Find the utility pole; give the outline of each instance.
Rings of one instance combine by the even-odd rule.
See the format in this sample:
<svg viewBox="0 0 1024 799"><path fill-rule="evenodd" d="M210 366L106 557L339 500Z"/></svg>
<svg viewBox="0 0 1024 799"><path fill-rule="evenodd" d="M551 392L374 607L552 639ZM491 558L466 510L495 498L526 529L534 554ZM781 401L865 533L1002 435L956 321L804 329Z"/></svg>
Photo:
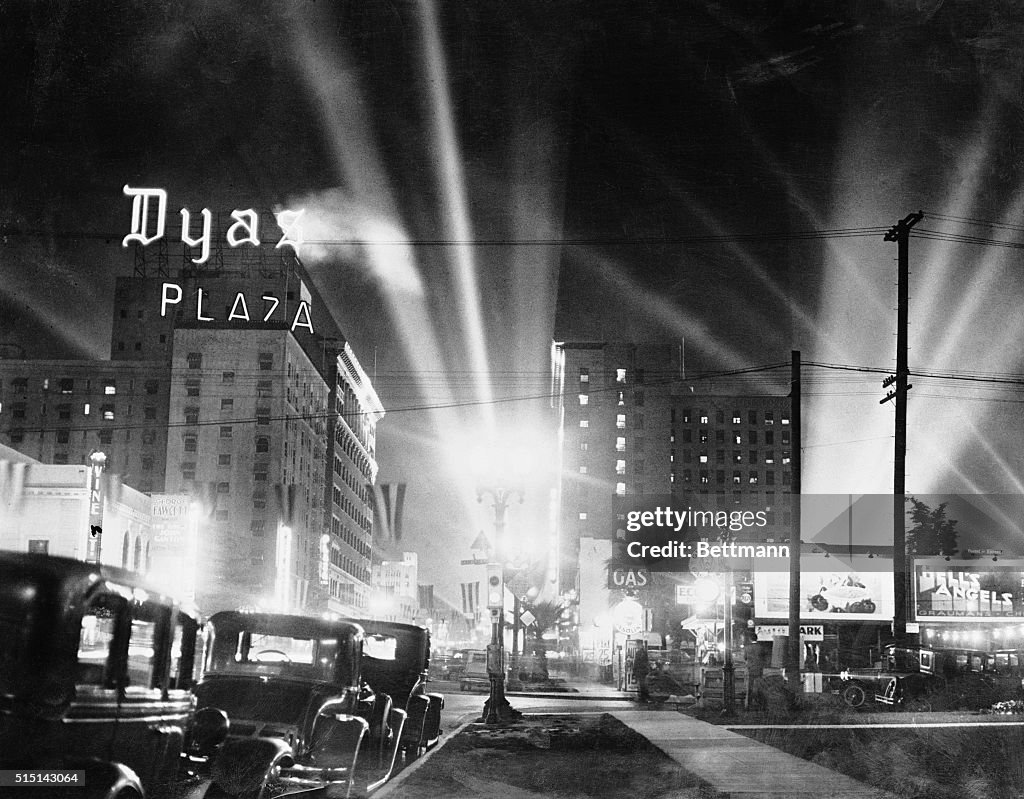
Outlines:
<svg viewBox="0 0 1024 799"><path fill-rule="evenodd" d="M909 240L911 228L923 219L923 211L907 215L886 233L883 240L897 243L898 278L897 289L897 350L895 388L882 402L895 398L895 429L893 497L894 598L893 636L898 643L906 640L908 572L907 571L905 531L906 520L905 497L907 418L907 392L912 387L908 383L909 370L908 363L909 291Z"/></svg>
<svg viewBox="0 0 1024 799"><path fill-rule="evenodd" d="M788 635L785 662L785 674L789 689L795 696L801 695L803 688L800 671L801 660L800 621L801 594L800 589L800 563L802 546L801 533L801 471L802 467L801 450L801 351L792 351L791 372L791 416L792 478L790 499L792 511L791 515L792 523L790 540Z"/></svg>

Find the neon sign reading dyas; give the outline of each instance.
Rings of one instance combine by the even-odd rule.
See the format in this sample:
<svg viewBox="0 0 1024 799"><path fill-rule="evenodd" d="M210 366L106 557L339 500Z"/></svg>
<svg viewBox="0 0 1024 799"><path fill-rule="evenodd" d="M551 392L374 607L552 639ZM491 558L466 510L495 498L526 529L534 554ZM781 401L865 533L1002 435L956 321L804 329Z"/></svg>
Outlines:
<svg viewBox="0 0 1024 799"><path fill-rule="evenodd" d="M126 184L122 189L125 195L133 198L131 232L122 239L122 246L127 247L131 242L146 246L164 237L167 201L167 191L157 188L133 188ZM244 244L259 246L259 216L253 209L239 210L231 211L231 218L235 220L225 234L228 245L234 248ZM192 236L190 211L181 208L181 242L190 247L200 247L200 257L190 259L199 266L209 260L212 235L212 213L205 207L200 213L203 221L201 234L197 239ZM303 243L303 238L299 222L305 209L296 211L286 210L274 214L277 222L283 234L274 249L290 245L297 256ZM180 304L183 294L182 287L175 283L162 283L160 315L166 317L169 306ZM247 302L243 293L237 292L226 321L251 321ZM314 333L308 302L299 301L290 329L294 332L297 327L303 327ZM204 313L205 292L200 287L197 292L196 321L214 322L215 318ZM268 322L280 304L280 300L272 295L262 295L261 299L270 306L261 321ZM155 230L150 231L151 200L156 200Z"/></svg>

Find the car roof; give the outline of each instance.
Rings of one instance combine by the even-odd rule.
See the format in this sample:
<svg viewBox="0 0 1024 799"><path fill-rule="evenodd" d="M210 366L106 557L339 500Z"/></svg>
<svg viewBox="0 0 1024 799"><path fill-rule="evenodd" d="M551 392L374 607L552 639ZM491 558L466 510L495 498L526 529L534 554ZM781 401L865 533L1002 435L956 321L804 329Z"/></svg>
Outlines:
<svg viewBox="0 0 1024 799"><path fill-rule="evenodd" d="M211 616L208 622L216 628L258 631L262 633L278 635L289 635L303 637L316 637L326 635L347 635L359 638L364 638L364 629L358 624L348 621L293 614L237 611L221 611Z"/></svg>
<svg viewBox="0 0 1024 799"><path fill-rule="evenodd" d="M192 605L166 592L165 588L155 584L136 572L107 564L90 563L70 558L40 554L0 550L0 572L30 577L36 583L60 584L63 590L72 590L83 596L89 592L93 586L103 582L144 591L148 598L161 604L175 606L192 616L198 616L198 612Z"/></svg>

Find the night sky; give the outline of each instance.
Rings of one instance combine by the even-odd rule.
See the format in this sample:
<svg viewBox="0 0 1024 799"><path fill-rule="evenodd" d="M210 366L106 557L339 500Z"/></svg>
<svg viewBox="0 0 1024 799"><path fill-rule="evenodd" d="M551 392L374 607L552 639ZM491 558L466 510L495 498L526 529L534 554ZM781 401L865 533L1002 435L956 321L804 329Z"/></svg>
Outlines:
<svg viewBox="0 0 1024 799"><path fill-rule="evenodd" d="M794 348L809 362L891 369L895 354L895 249L880 233L912 211L925 210L921 230L941 233L911 240L911 368L943 376L912 379L908 488L919 491L1020 492L1022 488L1020 386L963 380L966 375L1019 378L1024 278L1019 251L990 241L1018 242L1023 228L1024 13L1015 2L896 0L873 2L347 2L79 2L64 1L0 4L0 137L0 343L19 345L32 357L107 357L114 276L131 274L130 254L119 245L131 219L123 184L167 188L172 208L306 207L310 239L387 241L377 247L328 243L303 257L391 412L380 428L381 480L410 482L408 540L424 559L424 581L443 582L444 563L484 525L448 430L499 421L539 425L545 400L490 401L543 395L550 338L632 339L668 336L686 341L687 360L697 372L787 362ZM882 375L812 367L806 373L805 490L836 493L891 490L892 407L879 405ZM951 243L951 234L979 237L983 242ZM443 411L410 408L480 402Z"/></svg>

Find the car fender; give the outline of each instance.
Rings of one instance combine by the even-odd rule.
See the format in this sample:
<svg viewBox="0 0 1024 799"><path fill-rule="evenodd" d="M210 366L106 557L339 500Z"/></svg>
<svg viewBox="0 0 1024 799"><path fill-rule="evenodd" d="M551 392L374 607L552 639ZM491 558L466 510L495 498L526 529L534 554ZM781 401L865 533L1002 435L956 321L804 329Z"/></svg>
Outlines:
<svg viewBox="0 0 1024 799"><path fill-rule="evenodd" d="M63 763L64 767L70 770L83 770L86 789L82 795L84 799L110 799L134 792L138 797L144 797L145 793L140 779L134 770L122 763L93 760L78 762L68 760Z"/></svg>
<svg viewBox="0 0 1024 799"><path fill-rule="evenodd" d="M212 777L215 784L230 795L257 794L269 775L278 767L292 765L294 761L293 753L289 745L283 740L274 738L229 738L223 745L215 757L212 767Z"/></svg>

